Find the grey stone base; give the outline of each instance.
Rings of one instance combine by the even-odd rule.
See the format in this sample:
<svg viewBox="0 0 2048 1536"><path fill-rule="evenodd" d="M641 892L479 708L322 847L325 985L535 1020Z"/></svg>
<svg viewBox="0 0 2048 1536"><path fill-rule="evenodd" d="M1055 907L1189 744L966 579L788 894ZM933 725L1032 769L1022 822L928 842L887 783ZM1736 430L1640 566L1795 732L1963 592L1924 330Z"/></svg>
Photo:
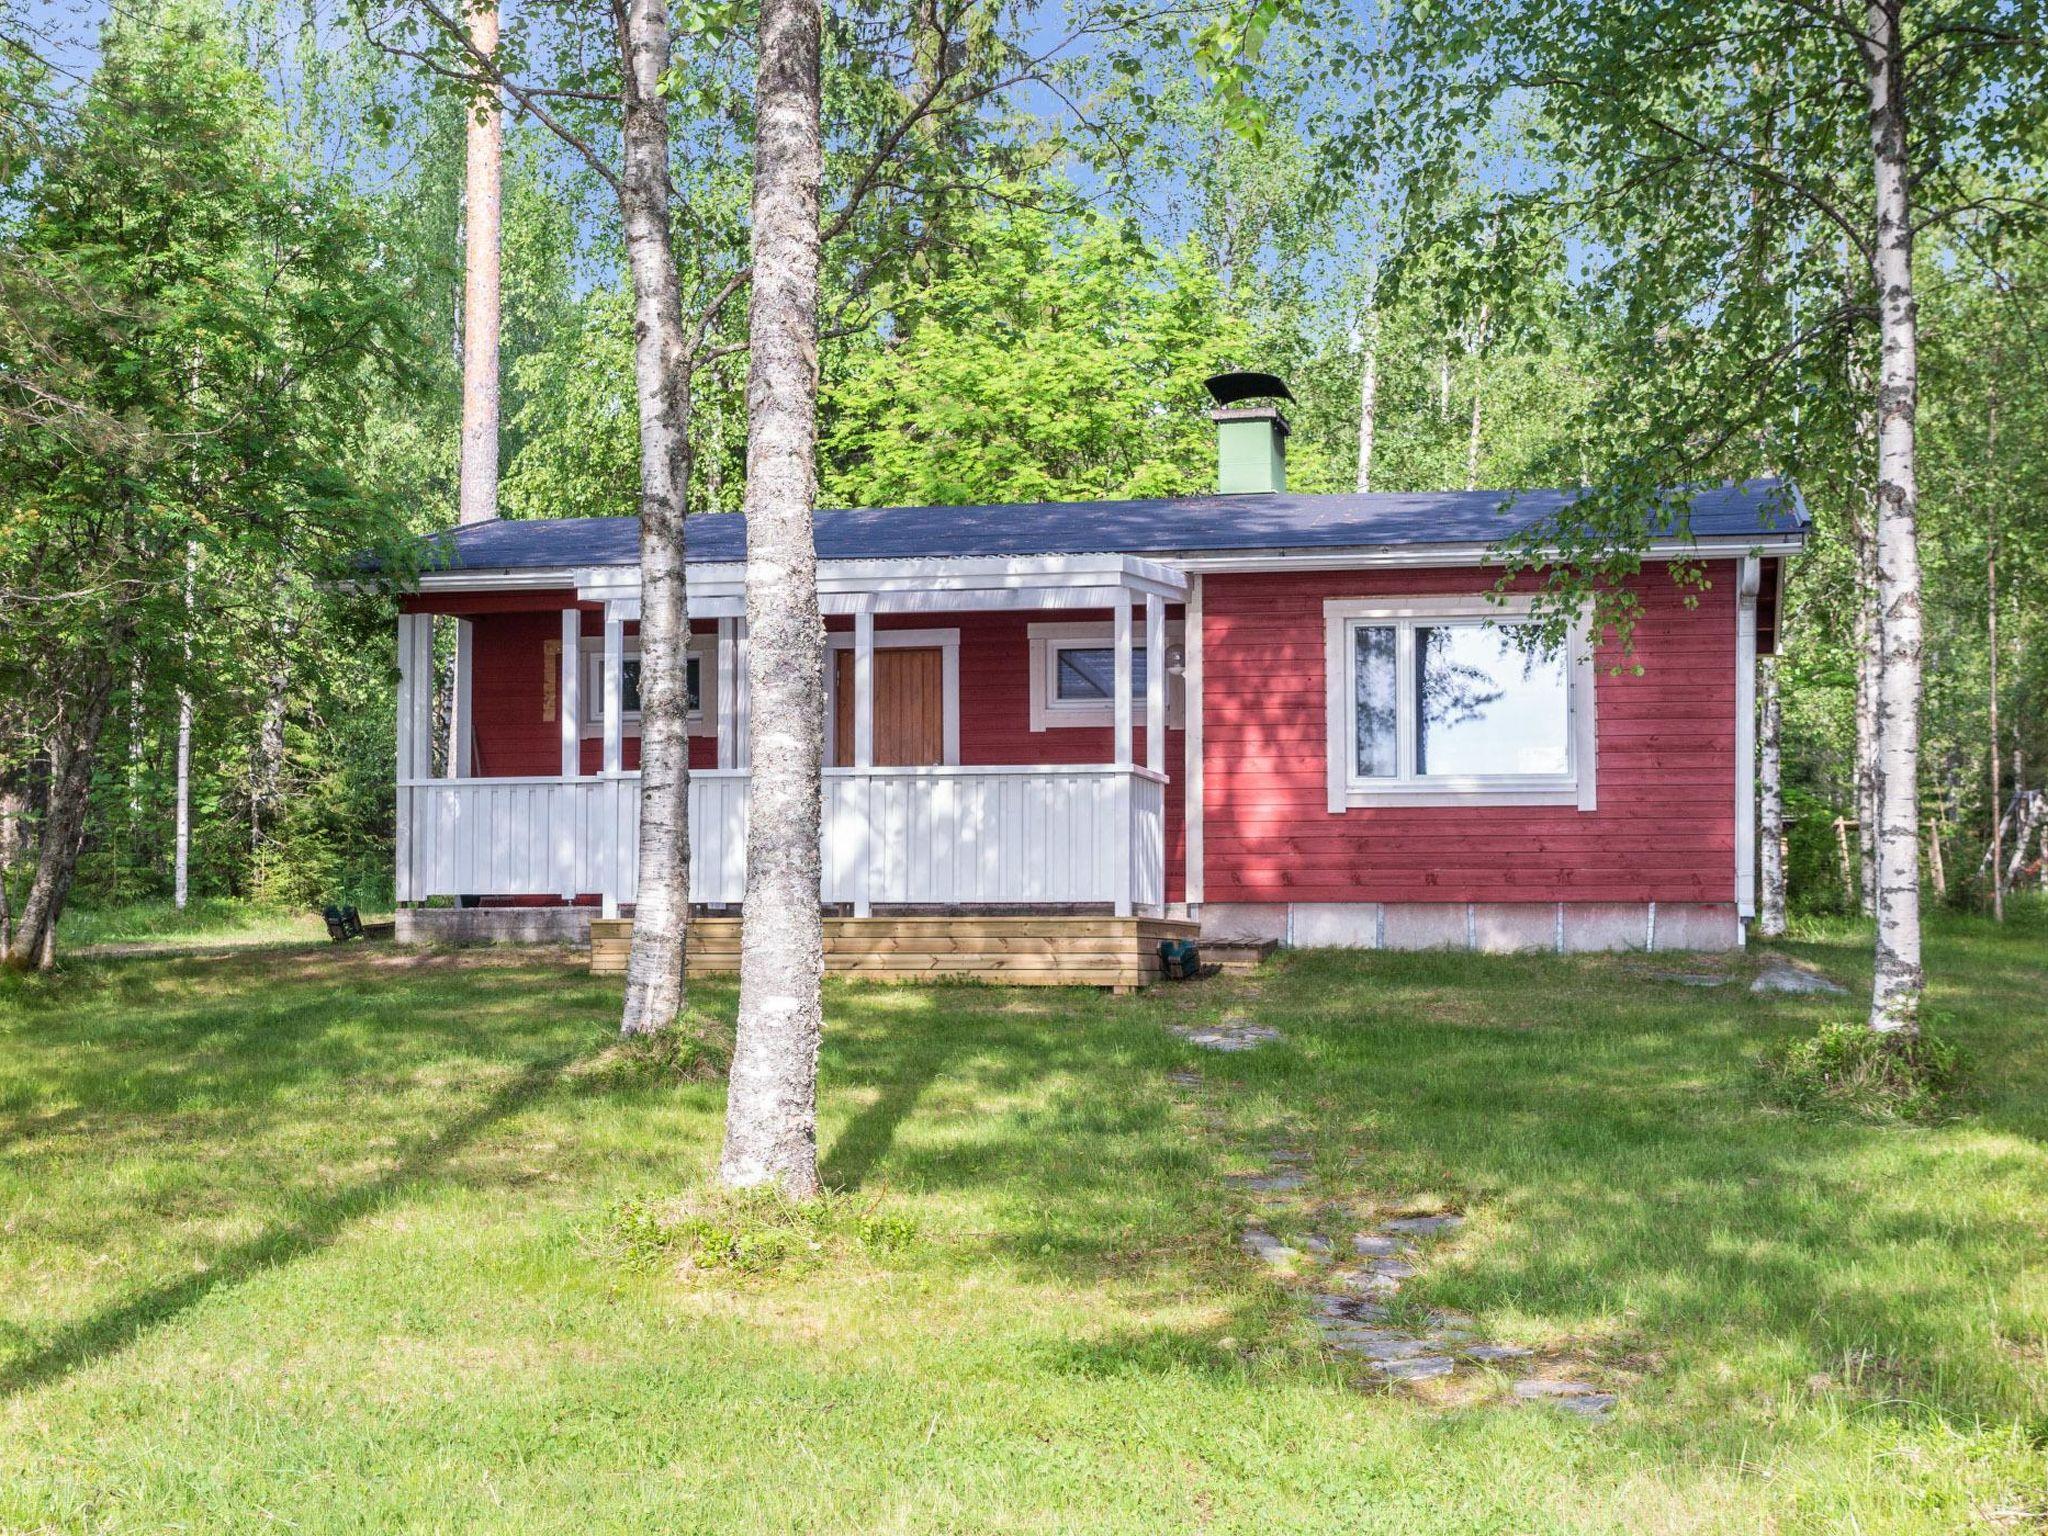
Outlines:
<svg viewBox="0 0 2048 1536"><path fill-rule="evenodd" d="M519 944L588 947L591 919L598 913L595 907L534 907L400 908L396 914L396 941L402 944L454 946L500 944Z"/></svg>
<svg viewBox="0 0 2048 1536"><path fill-rule="evenodd" d="M1357 903L1204 904L1199 913L1205 942L1277 942L1297 948L1327 947L1408 950L1446 949L1493 953L1533 952L1716 951L1740 948L1744 938L1733 904L1680 903Z"/></svg>

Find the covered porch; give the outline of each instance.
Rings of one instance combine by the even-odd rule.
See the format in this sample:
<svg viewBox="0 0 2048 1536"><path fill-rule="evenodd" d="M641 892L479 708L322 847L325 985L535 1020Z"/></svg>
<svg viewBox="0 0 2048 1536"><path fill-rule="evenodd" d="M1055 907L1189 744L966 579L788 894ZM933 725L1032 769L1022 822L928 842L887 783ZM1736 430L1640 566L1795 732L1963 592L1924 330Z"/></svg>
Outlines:
<svg viewBox="0 0 2048 1536"><path fill-rule="evenodd" d="M844 919L1093 916L1156 920L1180 915L1180 792L1169 767L1184 741L1180 712L1199 654L1182 628L1187 577L1155 562L1102 554L1035 559L823 562L819 579L828 642L821 904ZM637 899L637 571L606 567L569 573L430 573L399 619L397 894L400 904L583 905L616 919ZM745 902L747 642L740 566L691 566L691 900L709 916L730 915ZM436 710L435 625L453 620L453 646Z"/></svg>

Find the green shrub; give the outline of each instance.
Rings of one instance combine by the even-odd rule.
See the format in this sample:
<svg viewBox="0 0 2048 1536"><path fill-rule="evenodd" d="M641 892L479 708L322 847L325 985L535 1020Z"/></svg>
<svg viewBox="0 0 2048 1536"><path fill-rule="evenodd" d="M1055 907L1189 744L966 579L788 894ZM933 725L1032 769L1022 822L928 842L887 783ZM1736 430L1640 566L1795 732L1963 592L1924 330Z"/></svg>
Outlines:
<svg viewBox="0 0 2048 1536"><path fill-rule="evenodd" d="M1840 1112L1864 1118L1888 1120L1924 1120L1937 1115L1959 1084L1963 1066L1957 1049L1925 1029L1916 1036L1876 1033L1860 1021L1837 1021L1823 1025L1817 1034L1791 1041L1765 1054L1761 1064L1768 1096L1785 1107L1806 1112Z"/></svg>
<svg viewBox="0 0 2048 1536"><path fill-rule="evenodd" d="M644 1266L675 1258L687 1269L757 1275L806 1268L830 1261L898 1252L916 1242L917 1230L913 1218L833 1193L808 1201L792 1201L771 1190L712 1191L692 1199L660 1201L629 1200L612 1207L608 1222L610 1236L627 1262Z"/></svg>

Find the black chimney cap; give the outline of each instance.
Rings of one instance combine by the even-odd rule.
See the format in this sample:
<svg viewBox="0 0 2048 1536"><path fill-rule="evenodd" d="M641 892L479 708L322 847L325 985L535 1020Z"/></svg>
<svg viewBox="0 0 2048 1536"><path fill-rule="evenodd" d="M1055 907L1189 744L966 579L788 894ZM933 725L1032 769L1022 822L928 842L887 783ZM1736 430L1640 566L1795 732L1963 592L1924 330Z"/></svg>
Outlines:
<svg viewBox="0 0 2048 1536"><path fill-rule="evenodd" d="M1253 372L1228 372L1213 376L1205 381L1206 387L1219 407L1226 407L1247 399L1262 397L1276 397L1294 404L1294 398L1283 380L1272 374Z"/></svg>

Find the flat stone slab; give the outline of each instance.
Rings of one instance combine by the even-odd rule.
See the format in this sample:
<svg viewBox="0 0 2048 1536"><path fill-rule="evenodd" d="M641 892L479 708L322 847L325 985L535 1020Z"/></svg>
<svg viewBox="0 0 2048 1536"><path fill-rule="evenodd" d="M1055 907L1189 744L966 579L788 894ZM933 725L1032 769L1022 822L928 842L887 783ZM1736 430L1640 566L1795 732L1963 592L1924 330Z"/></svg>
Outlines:
<svg viewBox="0 0 2048 1536"><path fill-rule="evenodd" d="M1562 1411L1591 1419L1603 1418L1618 1402L1616 1395L1604 1393L1590 1393L1555 1399L1552 1405Z"/></svg>
<svg viewBox="0 0 2048 1536"><path fill-rule="evenodd" d="M1169 1027L1173 1033L1192 1044L1207 1049L1226 1052L1244 1051L1283 1039L1281 1032L1275 1028L1246 1021L1227 1020L1217 1026L1197 1026L1175 1025Z"/></svg>
<svg viewBox="0 0 2048 1536"><path fill-rule="evenodd" d="M1484 1363L1503 1363L1528 1357L1533 1352L1525 1347L1490 1343L1465 1346L1462 1352L1469 1359Z"/></svg>
<svg viewBox="0 0 2048 1536"><path fill-rule="evenodd" d="M1545 1379L1532 1379L1514 1383L1511 1390L1516 1398L1524 1400L1557 1400L1602 1395L1592 1385L1580 1382Z"/></svg>
<svg viewBox="0 0 2048 1536"><path fill-rule="evenodd" d="M1841 995L1847 990L1824 975L1786 963L1773 963L1766 966L1751 983L1751 991L1758 994L1775 993Z"/></svg>
<svg viewBox="0 0 2048 1536"><path fill-rule="evenodd" d="M1455 1229L1463 1224L1465 1217L1455 1214L1435 1215L1398 1218L1383 1223L1384 1231L1418 1235L1434 1235Z"/></svg>
<svg viewBox="0 0 2048 1536"><path fill-rule="evenodd" d="M1303 1240L1303 1249L1318 1258L1327 1259L1333 1255L1334 1249L1329 1239L1321 1234L1312 1234Z"/></svg>
<svg viewBox="0 0 2048 1536"><path fill-rule="evenodd" d="M1353 1251L1363 1257L1392 1257L1408 1252L1408 1245L1395 1238L1378 1234L1357 1233L1352 1237Z"/></svg>
<svg viewBox="0 0 2048 1536"><path fill-rule="evenodd" d="M1277 1267L1284 1267L1299 1257L1296 1251L1268 1232L1254 1228L1242 1234L1238 1243L1243 1251Z"/></svg>
<svg viewBox="0 0 2048 1536"><path fill-rule="evenodd" d="M1395 1380L1410 1381L1432 1379L1450 1375L1455 1369L1455 1361L1446 1356L1433 1356L1424 1355L1404 1359L1376 1362L1373 1369Z"/></svg>
<svg viewBox="0 0 2048 1536"><path fill-rule="evenodd" d="M1177 1087L1188 1088L1200 1088L1205 1081L1199 1072L1187 1070L1177 1070L1167 1073L1168 1081Z"/></svg>
<svg viewBox="0 0 2048 1536"><path fill-rule="evenodd" d="M1418 1272L1414 1265L1402 1259L1388 1258L1376 1258L1369 1261L1365 1267L1368 1273L1398 1280L1414 1277Z"/></svg>

